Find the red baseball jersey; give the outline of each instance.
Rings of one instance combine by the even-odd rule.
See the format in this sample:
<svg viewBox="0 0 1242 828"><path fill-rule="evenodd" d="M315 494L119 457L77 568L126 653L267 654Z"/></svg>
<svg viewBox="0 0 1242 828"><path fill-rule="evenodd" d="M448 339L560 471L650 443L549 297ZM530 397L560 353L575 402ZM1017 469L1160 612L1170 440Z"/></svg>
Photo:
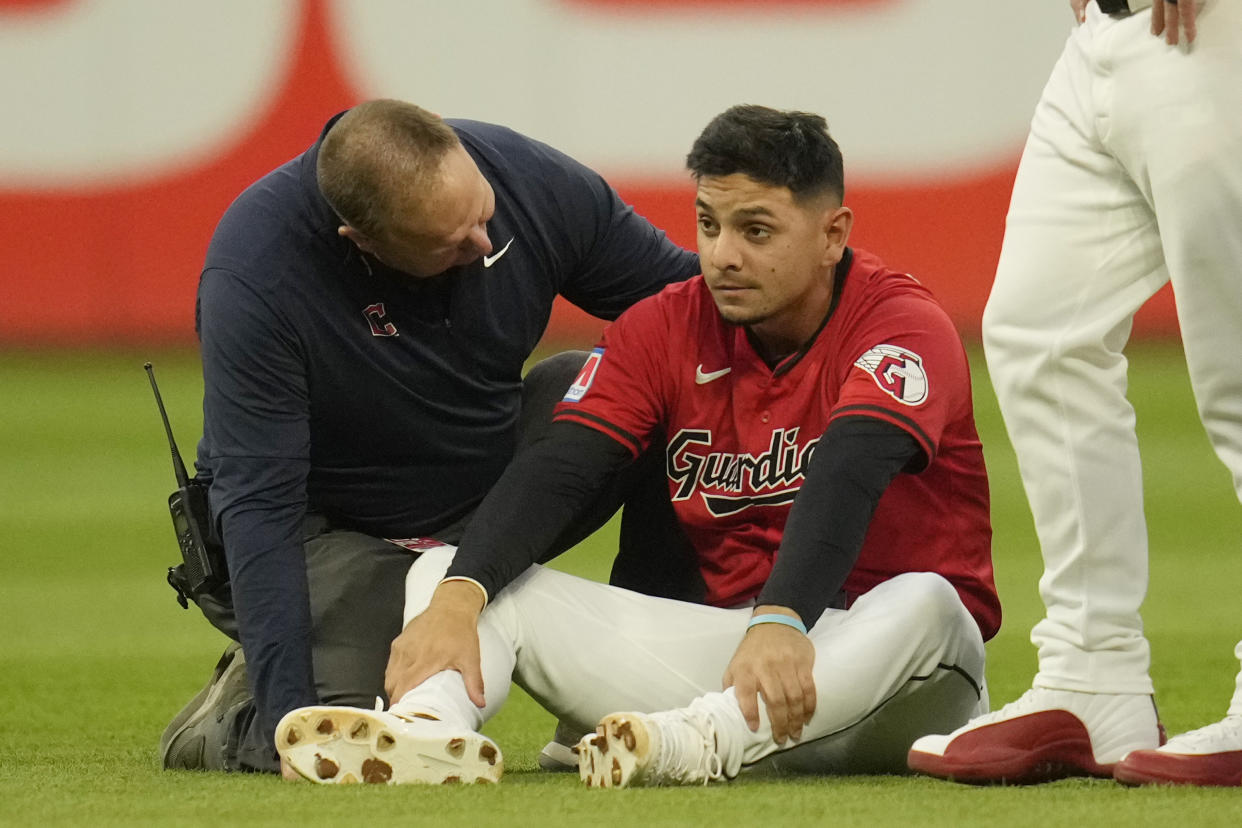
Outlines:
<svg viewBox="0 0 1242 828"><path fill-rule="evenodd" d="M834 418L853 415L872 416L905 430L920 444L927 463L919 473L899 473L879 500L857 562L844 586L850 600L886 579L906 571L937 571L954 585L987 639L1000 627L1000 609L993 578L988 486L982 450L974 424L968 361L954 326L929 291L908 275L892 271L872 255L855 249L836 305L820 332L805 348L771 368L756 353L744 328L723 321L702 276L674 285L634 306L609 327L554 417L600 430L640 454L661 425L667 437L666 467L674 508L697 553L710 605L734 606L755 598L767 579L777 554L786 519L818 440Z"/></svg>

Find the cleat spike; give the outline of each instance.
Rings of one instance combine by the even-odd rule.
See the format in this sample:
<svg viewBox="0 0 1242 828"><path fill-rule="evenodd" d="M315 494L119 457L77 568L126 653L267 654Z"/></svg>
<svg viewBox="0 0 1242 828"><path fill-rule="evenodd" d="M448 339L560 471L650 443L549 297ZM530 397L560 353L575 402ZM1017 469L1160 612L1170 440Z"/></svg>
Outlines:
<svg viewBox="0 0 1242 828"><path fill-rule="evenodd" d="M335 777L340 769L338 764L332 760L316 752L315 759L315 775L320 779L331 779Z"/></svg>
<svg viewBox="0 0 1242 828"><path fill-rule="evenodd" d="M485 742L480 748L479 753L479 757L485 761L490 765L494 766L499 758L499 753L495 746Z"/></svg>
<svg viewBox="0 0 1242 828"><path fill-rule="evenodd" d="M363 762L362 767L362 778L365 783L374 784L386 784L391 781L393 773L392 767L388 763L378 759L372 758Z"/></svg>

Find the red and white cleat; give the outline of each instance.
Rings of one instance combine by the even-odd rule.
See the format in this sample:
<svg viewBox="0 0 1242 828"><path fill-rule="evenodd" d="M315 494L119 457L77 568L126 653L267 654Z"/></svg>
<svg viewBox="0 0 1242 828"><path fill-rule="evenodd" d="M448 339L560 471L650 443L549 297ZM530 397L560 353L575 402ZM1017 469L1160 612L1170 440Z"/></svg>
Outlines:
<svg viewBox="0 0 1242 828"><path fill-rule="evenodd" d="M1113 775L1114 765L1129 751L1161 745L1162 735L1151 696L1130 694L1096 694L1035 688L999 710L974 719L950 734L925 736L915 741L908 754L908 766L918 773L970 784L1034 784L1067 777L1086 776L1109 778Z"/></svg>
<svg viewBox="0 0 1242 828"><path fill-rule="evenodd" d="M1130 753L1117 765L1114 775L1118 781L1128 785L1159 784L1237 787L1242 785L1242 715L1231 715L1219 722L1173 737L1164 746L1150 750L1137 750Z"/></svg>

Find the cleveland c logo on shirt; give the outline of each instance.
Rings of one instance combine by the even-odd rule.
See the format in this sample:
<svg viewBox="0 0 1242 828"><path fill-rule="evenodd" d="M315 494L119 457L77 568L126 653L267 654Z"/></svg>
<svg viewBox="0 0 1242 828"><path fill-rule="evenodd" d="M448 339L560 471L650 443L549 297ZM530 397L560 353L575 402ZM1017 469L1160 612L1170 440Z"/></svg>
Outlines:
<svg viewBox="0 0 1242 828"><path fill-rule="evenodd" d="M682 429L670 440L667 451L667 475L678 487L672 497L673 501L686 500L698 490L709 513L716 517L724 517L754 506L780 506L792 503L799 489L818 438L800 446L797 441L799 428L773 428L767 450L758 455L744 453L710 452L712 432L704 429Z"/></svg>
<svg viewBox="0 0 1242 828"><path fill-rule="evenodd" d="M596 347L587 358L577 377L562 400L568 402L576 402L580 401L593 382L604 352L604 348Z"/></svg>
<svg viewBox="0 0 1242 828"><path fill-rule="evenodd" d="M390 337L399 335L395 325L388 321L384 303L378 302L366 307L363 312L369 324L373 336L382 337Z"/></svg>
<svg viewBox="0 0 1242 828"><path fill-rule="evenodd" d="M868 372L879 387L899 402L911 406L917 406L928 398L928 378L923 368L920 356L908 350L895 345L883 344L870 349L855 362L856 366Z"/></svg>

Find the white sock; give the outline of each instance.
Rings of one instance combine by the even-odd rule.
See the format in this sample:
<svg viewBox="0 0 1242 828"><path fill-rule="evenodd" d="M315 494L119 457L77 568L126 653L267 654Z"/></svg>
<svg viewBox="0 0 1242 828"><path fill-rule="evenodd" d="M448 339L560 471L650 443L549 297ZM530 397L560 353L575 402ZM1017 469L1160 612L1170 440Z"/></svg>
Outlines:
<svg viewBox="0 0 1242 828"><path fill-rule="evenodd" d="M452 670L446 670L431 677L415 688L409 691L390 707L391 712L407 715L424 714L433 716L443 722L477 731L484 722L483 712L470 701L461 674Z"/></svg>

